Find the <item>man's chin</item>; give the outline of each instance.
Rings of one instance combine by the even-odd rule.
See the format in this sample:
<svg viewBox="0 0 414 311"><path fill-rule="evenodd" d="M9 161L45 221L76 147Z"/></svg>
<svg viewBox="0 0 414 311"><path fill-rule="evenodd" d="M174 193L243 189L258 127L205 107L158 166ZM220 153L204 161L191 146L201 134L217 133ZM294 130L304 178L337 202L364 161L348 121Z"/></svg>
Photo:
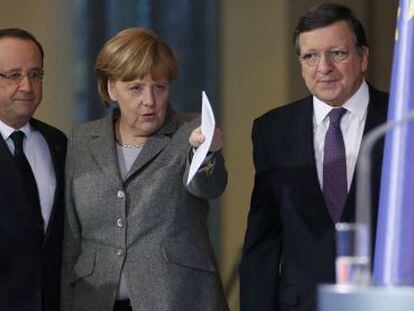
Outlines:
<svg viewBox="0 0 414 311"><path fill-rule="evenodd" d="M37 106L35 107L31 106L28 106L24 107L19 107L21 108L15 111L15 115L16 119L25 120L30 120L34 114L36 110Z"/></svg>
<svg viewBox="0 0 414 311"><path fill-rule="evenodd" d="M327 105L335 106L339 106L342 104L338 103L338 96L335 94L317 94L316 97L323 102L329 104Z"/></svg>

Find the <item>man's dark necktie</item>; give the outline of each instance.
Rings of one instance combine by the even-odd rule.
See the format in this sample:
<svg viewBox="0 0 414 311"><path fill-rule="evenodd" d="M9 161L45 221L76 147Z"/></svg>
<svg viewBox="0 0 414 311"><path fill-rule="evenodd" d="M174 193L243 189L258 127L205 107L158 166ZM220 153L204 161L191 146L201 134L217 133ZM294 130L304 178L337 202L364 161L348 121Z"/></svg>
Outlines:
<svg viewBox="0 0 414 311"><path fill-rule="evenodd" d="M43 237L43 228L44 222L41 213L41 209L39 197L37 184L32 170L27 158L24 153L23 148L23 141L25 136L24 132L20 131L14 131L10 136L13 142L15 147L14 158L22 174L25 184L25 186L31 206L32 211L34 215L40 231Z"/></svg>
<svg viewBox="0 0 414 311"><path fill-rule="evenodd" d="M346 203L347 195L347 185L346 162L345 146L341 129L340 124L341 119L346 112L346 108L338 108L336 109L332 109L328 115L330 119L330 123L325 137L323 167L323 192L329 213L334 223L339 222Z"/></svg>

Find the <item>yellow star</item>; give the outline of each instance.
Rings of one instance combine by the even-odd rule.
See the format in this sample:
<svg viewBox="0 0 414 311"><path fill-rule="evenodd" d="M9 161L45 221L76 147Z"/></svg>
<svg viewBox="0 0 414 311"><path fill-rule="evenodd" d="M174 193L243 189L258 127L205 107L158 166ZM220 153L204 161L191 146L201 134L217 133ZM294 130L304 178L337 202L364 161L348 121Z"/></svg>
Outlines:
<svg viewBox="0 0 414 311"><path fill-rule="evenodd" d="M410 1L409 10L409 19L413 18L414 16L414 0L412 0Z"/></svg>
<svg viewBox="0 0 414 311"><path fill-rule="evenodd" d="M398 7L397 14L397 25L398 25L399 22L398 22L400 18L401 8L402 7ZM397 26L395 31L395 41L398 41L398 26Z"/></svg>
<svg viewBox="0 0 414 311"><path fill-rule="evenodd" d="M407 0L408 2L408 16L407 21L410 21L414 16L414 0ZM397 24L400 17L401 11L401 7L398 7L397 16ZM395 39L397 42L399 37L398 30L398 26L396 29L395 35Z"/></svg>

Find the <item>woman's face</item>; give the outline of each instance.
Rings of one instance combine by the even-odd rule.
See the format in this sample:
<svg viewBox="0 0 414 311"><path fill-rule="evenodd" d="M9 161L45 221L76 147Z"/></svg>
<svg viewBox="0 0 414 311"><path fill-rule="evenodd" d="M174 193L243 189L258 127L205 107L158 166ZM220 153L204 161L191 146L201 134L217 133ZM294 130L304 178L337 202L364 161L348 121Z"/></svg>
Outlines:
<svg viewBox="0 0 414 311"><path fill-rule="evenodd" d="M108 91L111 99L119 104L121 115L121 123L123 127L126 127L134 133L134 135L147 137L159 129L163 124L165 120L170 91L170 81L166 78L162 77L154 81L151 74L146 74L141 78L126 82L122 81L108 81Z"/></svg>

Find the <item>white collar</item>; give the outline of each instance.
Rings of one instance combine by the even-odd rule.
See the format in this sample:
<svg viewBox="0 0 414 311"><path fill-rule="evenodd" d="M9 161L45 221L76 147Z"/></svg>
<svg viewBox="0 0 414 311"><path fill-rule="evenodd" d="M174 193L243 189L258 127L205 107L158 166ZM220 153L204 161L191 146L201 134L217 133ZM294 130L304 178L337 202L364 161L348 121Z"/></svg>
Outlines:
<svg viewBox="0 0 414 311"><path fill-rule="evenodd" d="M27 123L22 127L18 129L11 127L0 120L0 132L3 137L4 140L7 140L11 134L15 131L20 131L24 132L27 138L31 135L33 130L29 123Z"/></svg>
<svg viewBox="0 0 414 311"><path fill-rule="evenodd" d="M365 117L369 101L369 89L368 85L364 79L359 88L341 107L345 108L349 112L354 115L362 121ZM313 105L314 115L316 126L319 126L324 120L327 116L330 111L335 108L322 101L315 96L313 96Z"/></svg>

